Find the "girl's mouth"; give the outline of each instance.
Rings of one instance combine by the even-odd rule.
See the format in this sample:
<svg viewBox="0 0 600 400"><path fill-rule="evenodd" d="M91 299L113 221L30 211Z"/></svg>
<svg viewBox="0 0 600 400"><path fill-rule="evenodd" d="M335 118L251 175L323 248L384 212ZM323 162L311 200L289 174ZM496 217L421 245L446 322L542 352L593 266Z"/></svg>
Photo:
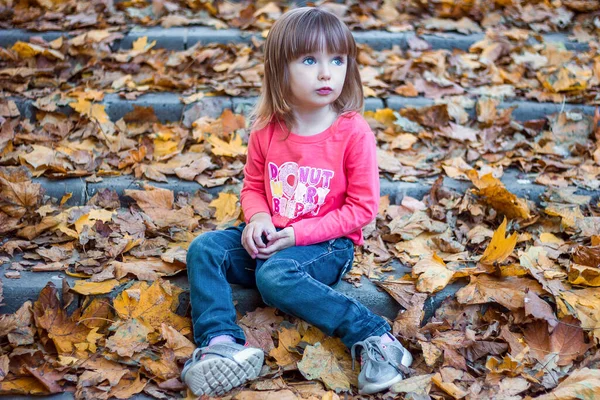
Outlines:
<svg viewBox="0 0 600 400"><path fill-rule="evenodd" d="M329 87L322 87L317 90L317 93L320 95L327 95L331 93L334 90Z"/></svg>

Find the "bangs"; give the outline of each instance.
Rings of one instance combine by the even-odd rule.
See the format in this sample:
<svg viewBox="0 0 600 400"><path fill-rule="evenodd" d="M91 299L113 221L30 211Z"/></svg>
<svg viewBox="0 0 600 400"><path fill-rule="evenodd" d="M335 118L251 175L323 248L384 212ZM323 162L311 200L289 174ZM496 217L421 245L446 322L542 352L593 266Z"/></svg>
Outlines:
<svg viewBox="0 0 600 400"><path fill-rule="evenodd" d="M289 30L284 36L281 50L284 57L288 62L306 54L322 51L325 51L331 54L338 54L356 57L356 47L354 39L348 28L334 15L318 9L312 9L301 16L289 26Z"/></svg>

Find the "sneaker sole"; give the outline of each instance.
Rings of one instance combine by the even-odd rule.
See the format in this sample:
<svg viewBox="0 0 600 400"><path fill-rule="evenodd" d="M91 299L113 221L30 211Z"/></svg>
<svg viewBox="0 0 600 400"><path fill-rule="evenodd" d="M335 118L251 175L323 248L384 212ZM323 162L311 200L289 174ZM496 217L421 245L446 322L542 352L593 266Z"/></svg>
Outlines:
<svg viewBox="0 0 600 400"><path fill-rule="evenodd" d="M198 396L206 395L211 396L215 395L220 396L234 388L241 385L250 380L256 379L259 374L263 364L264 354L262 350L254 348L248 348L234 355L234 360L219 357L202 360L188 370L185 376L185 382L194 394Z"/></svg>
<svg viewBox="0 0 600 400"><path fill-rule="evenodd" d="M399 374L391 380L381 383L367 383L359 390L359 394L372 394L380 392L388 389L395 384L403 380L403 374ZM413 358L410 352L405 351L402 358L401 363L403 366L408 367L412 364Z"/></svg>

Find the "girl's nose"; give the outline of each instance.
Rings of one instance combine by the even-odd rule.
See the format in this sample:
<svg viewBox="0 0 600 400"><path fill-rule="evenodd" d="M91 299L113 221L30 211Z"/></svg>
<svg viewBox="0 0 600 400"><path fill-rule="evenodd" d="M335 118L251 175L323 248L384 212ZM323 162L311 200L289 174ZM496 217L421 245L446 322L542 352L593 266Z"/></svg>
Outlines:
<svg viewBox="0 0 600 400"><path fill-rule="evenodd" d="M321 66L319 70L319 77L317 77L321 80L329 80L330 78L330 74L329 67L326 65L321 64Z"/></svg>

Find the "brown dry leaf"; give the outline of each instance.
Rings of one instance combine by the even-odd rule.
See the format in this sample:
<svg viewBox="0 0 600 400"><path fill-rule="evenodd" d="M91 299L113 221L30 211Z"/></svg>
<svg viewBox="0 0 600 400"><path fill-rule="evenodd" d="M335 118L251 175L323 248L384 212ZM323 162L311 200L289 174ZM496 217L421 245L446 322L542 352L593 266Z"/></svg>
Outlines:
<svg viewBox="0 0 600 400"><path fill-rule="evenodd" d="M480 178L475 170L470 170L466 172L469 178L478 190L478 195L482 196L487 204L510 219L514 218L527 219L531 218L531 212L526 202L508 191L500 180L494 178L492 174L487 174Z"/></svg>
<svg viewBox="0 0 600 400"><path fill-rule="evenodd" d="M120 357L131 357L136 353L140 352L148 347L150 344L147 339L149 333L153 332L153 328L143 321L135 318L133 318L126 321L120 321L112 325L112 329L116 329L115 333L106 340L106 347L110 350L117 353Z"/></svg>
<svg viewBox="0 0 600 400"><path fill-rule="evenodd" d="M402 381L392 386L390 389L393 393L414 393L424 395L428 395L431 389L432 383L432 379L435 374L428 374L422 375L413 376Z"/></svg>
<svg viewBox="0 0 600 400"><path fill-rule="evenodd" d="M559 354L558 366L564 366L569 365L577 358L585 354L592 344L585 343L585 335L583 330L580 326L580 321L571 316L567 316L559 321L559 323L550 336L550 350Z"/></svg>
<svg viewBox="0 0 600 400"><path fill-rule="evenodd" d="M419 332L424 313L424 304L428 297L426 293L415 293L410 300L410 307L404 311L400 311L393 323L392 331L394 335L398 335L408 339L413 339L419 337L420 333Z"/></svg>
<svg viewBox="0 0 600 400"><path fill-rule="evenodd" d="M152 258L140 259L129 257L124 257L123 262L115 261L111 262L108 264L114 266L115 274L115 279L121 279L130 274L134 275L138 280L154 281L160 277L168 276L172 276L185 269L185 265L178 263L170 263L166 262L161 259Z"/></svg>
<svg viewBox="0 0 600 400"><path fill-rule="evenodd" d="M350 382L348 378L344 373L338 364L336 357L319 343L316 343L314 346L310 345L306 347L301 361L297 365L299 370L305 378L311 380L318 379L322 381L328 389L338 392L343 391L350 391Z"/></svg>
<svg viewBox="0 0 600 400"><path fill-rule="evenodd" d="M11 327L9 329L3 328L3 331L6 331L9 342L14 346L23 346L35 343L34 334L35 334L34 325L34 319L32 305L31 301L26 301L15 314L6 316L6 318L1 320L2 325L7 324Z"/></svg>
<svg viewBox="0 0 600 400"><path fill-rule="evenodd" d="M443 354L441 350L435 345L429 342L423 341L418 341L421 346L423 357L427 366L434 367L442 358Z"/></svg>
<svg viewBox="0 0 600 400"><path fill-rule="evenodd" d="M417 278L416 287L419 292L434 293L443 289L451 280L454 274L454 272L448 269L444 261L435 253L430 257L426 257L413 266L412 272L412 276Z"/></svg>
<svg viewBox="0 0 600 400"><path fill-rule="evenodd" d="M68 316L58 300L57 290L53 284L49 283L41 292L39 298L35 303L33 308L36 324L47 331L48 337L53 340L59 354L71 354L74 350L74 345L79 343L86 342L89 329L85 325L76 323Z"/></svg>
<svg viewBox="0 0 600 400"><path fill-rule="evenodd" d="M543 294L543 289L539 283L531 279L519 277L513 277L497 278L486 275L479 276L471 276L471 280L469 284L459 290L456 295L458 302L462 304L482 304L490 302L495 302L513 311L523 308L525 304L525 288L539 295Z"/></svg>
<svg viewBox="0 0 600 400"><path fill-rule="evenodd" d="M0 381L4 379L7 375L9 372L10 360L8 355L4 354L5 355L0 356Z"/></svg>
<svg viewBox="0 0 600 400"><path fill-rule="evenodd" d="M0 210L11 217L20 218L38 206L42 195L42 189L41 184L31 182L31 177L26 167L0 167Z"/></svg>
<svg viewBox="0 0 600 400"><path fill-rule="evenodd" d="M551 72L546 74L541 71L537 73L537 78L544 87L556 93L568 91L580 90L584 90L588 87L588 82L592 76L592 71L573 64L568 64L568 65L558 68Z"/></svg>
<svg viewBox="0 0 600 400"><path fill-rule="evenodd" d="M411 301L412 297L416 292L416 288L414 282L411 280L393 280L388 277L387 279L373 281L376 285L382 288L397 302L404 308L407 309L411 306Z"/></svg>
<svg viewBox="0 0 600 400"><path fill-rule="evenodd" d="M584 246L578 245L574 250L573 257L573 261L578 264L593 267L600 267L600 246Z"/></svg>
<svg viewBox="0 0 600 400"><path fill-rule="evenodd" d="M525 314L533 316L535 318L545 320L553 328L558 324L558 320L553 311L550 305L543 300L534 292L528 291L525 297Z"/></svg>
<svg viewBox="0 0 600 400"><path fill-rule="evenodd" d="M194 343L189 340L182 334L172 327L162 323L161 328L161 335L167 342L165 346L173 350L175 356L179 359L185 359L189 358L192 354L196 347Z"/></svg>
<svg viewBox="0 0 600 400"><path fill-rule="evenodd" d="M78 321L91 329L96 328L101 329L108 325L112 320L112 307L108 299L100 298L94 298L89 303L82 313L81 317Z"/></svg>
<svg viewBox="0 0 600 400"><path fill-rule="evenodd" d="M600 398L600 370L587 368L582 368L582 369L571 372L564 381L563 381L550 393L536 397L536 400L556 400L579 399L589 399Z"/></svg>
<svg viewBox="0 0 600 400"><path fill-rule="evenodd" d="M505 217L502 223L494 233L490 242L479 261L480 263L487 264L494 264L501 263L507 259L512 253L517 241L517 234L515 231L510 237L506 237L506 231L507 221Z"/></svg>
<svg viewBox="0 0 600 400"><path fill-rule="evenodd" d="M124 194L135 199L138 205L147 215L151 217L154 223L161 228L168 228L174 226L178 226L183 227L189 230L193 230L198 225L198 221L194 217L194 212L192 207L188 206L175 210L173 209L174 203L174 195L172 191L167 189L156 188L151 186L146 186L144 191L138 190L125 190Z"/></svg>
<svg viewBox="0 0 600 400"><path fill-rule="evenodd" d="M145 388L147 381L146 379L142 379L140 374L138 373L132 376L131 374L124 376L119 382L116 386L112 387L109 396L111 397L115 397L119 399L128 399L137 394L141 392Z"/></svg>
<svg viewBox="0 0 600 400"><path fill-rule="evenodd" d="M557 304L561 315L571 315L578 319L581 323L582 328L591 332L597 342L600 341L600 294L597 288L587 288L582 290L569 290L561 291L557 298Z"/></svg>
<svg viewBox="0 0 600 400"><path fill-rule="evenodd" d="M166 381L170 379L177 379L180 375L180 369L177 363L174 353L170 348L162 347L156 357L145 356L141 358L140 362L143 367L150 375L155 377L162 381Z"/></svg>
<svg viewBox="0 0 600 400"><path fill-rule="evenodd" d="M404 240L412 240L424 232L442 233L447 229L447 225L445 223L431 219L425 211L417 211L412 214L399 216L393 219L388 225L391 234L398 234Z"/></svg>

